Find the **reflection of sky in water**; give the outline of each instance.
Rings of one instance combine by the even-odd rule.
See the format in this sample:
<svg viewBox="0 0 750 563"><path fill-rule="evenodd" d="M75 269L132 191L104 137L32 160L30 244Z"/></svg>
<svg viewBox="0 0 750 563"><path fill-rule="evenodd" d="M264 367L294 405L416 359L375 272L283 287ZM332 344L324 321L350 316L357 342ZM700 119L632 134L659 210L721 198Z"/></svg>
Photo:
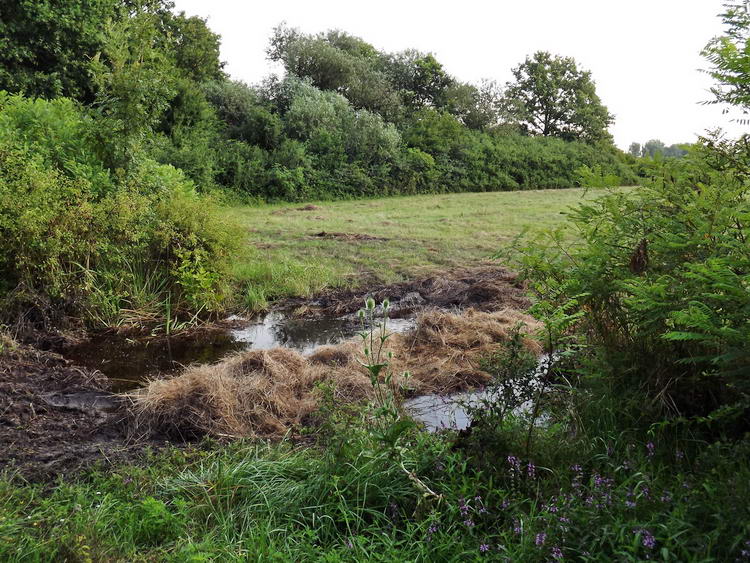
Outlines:
<svg viewBox="0 0 750 563"><path fill-rule="evenodd" d="M236 341L248 344L247 349L269 349L282 346L295 349L303 353L309 353L321 345L334 344L354 337L361 329L360 323L349 319L293 319L285 317L279 313L270 313L266 317L253 321L245 327L231 331L232 336ZM387 326L389 332L404 332L413 327L414 319L389 319Z"/></svg>
<svg viewBox="0 0 750 563"><path fill-rule="evenodd" d="M405 410L417 421L422 423L428 431L436 431L444 429L461 430L468 428L471 422L470 416L467 411L481 407L490 402L501 400L497 390L489 389L483 391L463 392L450 395L424 395L405 401L403 405ZM550 367L549 356L543 356L540 360L535 373L530 376L534 381L537 388L541 376L546 375ZM527 401L512 411L515 416L529 415L533 406L532 401ZM540 416L536 423L544 425L547 420L545 416Z"/></svg>

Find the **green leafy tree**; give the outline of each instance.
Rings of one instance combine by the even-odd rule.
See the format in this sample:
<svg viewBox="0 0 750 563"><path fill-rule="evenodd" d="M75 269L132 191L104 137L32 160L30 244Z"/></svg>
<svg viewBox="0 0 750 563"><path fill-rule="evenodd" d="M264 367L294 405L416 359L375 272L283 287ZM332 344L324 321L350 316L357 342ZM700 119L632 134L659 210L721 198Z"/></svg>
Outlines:
<svg viewBox="0 0 750 563"><path fill-rule="evenodd" d="M715 38L705 47L703 54L714 67L708 72L718 83L711 89L716 99L710 103L723 103L739 108L746 114L750 111L750 84L748 80L750 73L750 9L747 2L732 1L725 4L726 10L722 15L726 28L725 35ZM743 123L750 123L746 118Z"/></svg>
<svg viewBox="0 0 750 563"><path fill-rule="evenodd" d="M273 113L269 105L256 90L241 82L224 80L206 83L203 88L209 101L216 110L219 117L223 124L225 134L228 138L259 146L265 149L270 150L276 147L280 141L282 124L278 113Z"/></svg>
<svg viewBox="0 0 750 563"><path fill-rule="evenodd" d="M164 35L167 46L171 52L176 67L190 80L200 83L212 80L217 80L224 77L223 69L224 64L220 59L220 36L211 31L204 19L197 17L187 17L183 12L177 15L168 14L164 23Z"/></svg>
<svg viewBox="0 0 750 563"><path fill-rule="evenodd" d="M407 106L413 109L419 109L425 107L442 107L444 103L444 96L447 89L455 84L455 80L445 72L442 66L432 54L410 49L388 57L385 64L386 72Z"/></svg>
<svg viewBox="0 0 750 563"><path fill-rule="evenodd" d="M105 158L111 168L127 170L132 163L133 157L162 119L170 104L177 94L178 76L170 59L163 51L157 48L160 40L160 22L157 14L142 11L119 22L113 22L105 28L105 44L101 54L92 59L91 68L98 88L96 106L101 117L104 131L103 148L109 153Z"/></svg>
<svg viewBox="0 0 750 563"><path fill-rule="evenodd" d="M0 5L0 90L40 97L49 99L61 96L67 96L91 102L95 91L89 75L89 61L103 46L105 35L103 31L107 21L118 18L120 3L115 0L67 0L63 2L48 0L1 0Z"/></svg>
<svg viewBox="0 0 750 563"><path fill-rule="evenodd" d="M288 74L304 79L309 79L313 85L323 90L329 90L344 95L355 107L377 112L387 118L396 119L400 113L401 102L391 83L380 67L381 54L371 45L358 38L337 30L315 35L306 35L295 29L289 28L282 24L275 29L267 51L270 60L281 62Z"/></svg>
<svg viewBox="0 0 750 563"><path fill-rule="evenodd" d="M657 139L651 139L645 143L642 149L642 156L648 156L652 158L659 154L663 156L665 151L666 147L665 143Z"/></svg>
<svg viewBox="0 0 750 563"><path fill-rule="evenodd" d="M628 152L631 156L636 157L641 157L642 155L642 148L640 143L634 142L629 146Z"/></svg>
<svg viewBox="0 0 750 563"><path fill-rule="evenodd" d="M527 59L512 71L516 81L507 83L505 98L505 107L510 119L532 135L554 136L569 140L580 140L591 142L612 139L606 129L613 121L613 117L602 103L598 95L590 72L580 70L573 58L556 56L540 51Z"/></svg>
<svg viewBox="0 0 750 563"><path fill-rule="evenodd" d="M500 112L502 95L495 81L484 80L478 87L471 84L457 82L449 86L443 94L443 104L445 109L456 117L465 125L471 129L485 130L500 124Z"/></svg>

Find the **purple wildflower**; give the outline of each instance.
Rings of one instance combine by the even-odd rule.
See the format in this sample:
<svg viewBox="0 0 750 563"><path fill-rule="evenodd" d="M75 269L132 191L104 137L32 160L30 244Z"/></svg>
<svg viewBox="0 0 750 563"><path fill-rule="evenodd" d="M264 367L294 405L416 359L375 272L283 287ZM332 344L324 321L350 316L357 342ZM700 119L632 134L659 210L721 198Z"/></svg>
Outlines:
<svg viewBox="0 0 750 563"><path fill-rule="evenodd" d="M528 462L527 467L527 474L529 478L534 478L536 470L535 466L532 462Z"/></svg>
<svg viewBox="0 0 750 563"><path fill-rule="evenodd" d="M473 521L470 519L468 519L464 521L464 524L468 527L472 527L475 525Z"/></svg>
<svg viewBox="0 0 750 563"><path fill-rule="evenodd" d="M514 521L514 526L513 530L516 535L517 533L517 535L522 533L522 527L520 522L517 518Z"/></svg>
<svg viewBox="0 0 750 563"><path fill-rule="evenodd" d="M507 460L512 469L519 470L520 470L520 460L516 457L511 455L507 457Z"/></svg>
<svg viewBox="0 0 750 563"><path fill-rule="evenodd" d="M490 547L488 544L484 544L484 543L479 546L479 551L482 553L489 551Z"/></svg>
<svg viewBox="0 0 750 563"><path fill-rule="evenodd" d="M506 499L501 503L500 508L504 510L508 508L510 505L510 501Z"/></svg>
<svg viewBox="0 0 750 563"><path fill-rule="evenodd" d="M561 549L557 546L554 546L551 550L551 557L555 560L563 560L563 553Z"/></svg>
<svg viewBox="0 0 750 563"><path fill-rule="evenodd" d="M543 546L546 540L547 534L543 532L541 532L536 535L535 542L537 546Z"/></svg>
<svg viewBox="0 0 750 563"><path fill-rule="evenodd" d="M653 457L653 456L655 452L655 446L653 442L649 442L646 444L647 452L647 457L649 458Z"/></svg>
<svg viewBox="0 0 750 563"><path fill-rule="evenodd" d="M676 450L675 455L675 456L677 460L683 460L685 455L684 452L680 450Z"/></svg>
<svg viewBox="0 0 750 563"><path fill-rule="evenodd" d="M634 530L634 533L642 535L641 536L642 545L648 549L652 549L656 546L656 541L653 535L650 531L646 529L641 528Z"/></svg>
<svg viewBox="0 0 750 563"><path fill-rule="evenodd" d="M346 542L346 544L349 549L353 549L353 544L351 540L349 539L347 539Z"/></svg>

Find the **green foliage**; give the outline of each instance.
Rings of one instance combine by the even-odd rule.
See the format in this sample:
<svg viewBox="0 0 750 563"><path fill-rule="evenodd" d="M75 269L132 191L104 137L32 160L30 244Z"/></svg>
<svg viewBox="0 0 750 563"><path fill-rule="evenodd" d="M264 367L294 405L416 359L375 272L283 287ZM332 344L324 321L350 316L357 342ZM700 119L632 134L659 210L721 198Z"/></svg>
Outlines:
<svg viewBox="0 0 750 563"><path fill-rule="evenodd" d="M632 434L610 435L605 431L578 439L550 430L531 458L514 455L512 450L493 450L497 466L493 473L478 471L473 457L478 451L452 445L451 437L406 432L404 465L442 495L442 502L426 505L410 478L364 428L348 423L340 416L339 429L348 433L329 443L330 449L238 443L221 446L206 444L200 449L172 450L147 458L141 466L123 466L96 471L73 482L60 481L53 487L0 479L0 558L5 561L102 560L246 561L250 560L500 560L540 562L559 558L589 561L621 560L718 561L742 560L747 544L748 453L746 444L691 447L690 442L646 441Z"/></svg>
<svg viewBox="0 0 750 563"><path fill-rule="evenodd" d="M92 101L95 89L88 74L88 61L100 51L104 42L101 26L109 20L117 19L119 12L119 3L114 0L72 0L64 2L5 1L2 5L2 17L0 21L0 90L49 99L62 96L77 98L88 102Z"/></svg>
<svg viewBox="0 0 750 563"><path fill-rule="evenodd" d="M523 266L534 277L537 291L545 299L561 303L577 295L577 307L586 313L578 329L604 357L617 390L641 389L670 412L686 416L705 415L725 404L745 404L748 399L748 368L750 361L747 289L750 258L747 251L748 223L748 188L746 170L735 166L746 158L746 146L717 142L693 153L688 159L661 162L654 177L642 188L625 193L616 192L578 207L569 214L582 242L568 249L553 238L542 251L527 246Z"/></svg>
<svg viewBox="0 0 750 563"><path fill-rule="evenodd" d="M580 184L582 187L593 188L614 188L622 185L622 181L620 177L614 174L604 172L600 166L596 166L592 169L585 165L577 170L580 178Z"/></svg>
<svg viewBox="0 0 750 563"><path fill-rule="evenodd" d="M726 27L725 35L714 38L705 48L703 54L714 67L708 72L718 84L711 89L716 99L709 103L722 103L740 108L746 114L750 109L750 93L748 89L748 76L750 76L750 15L746 2L732 1L724 3L725 11L721 16ZM747 119L741 121L747 124Z"/></svg>
<svg viewBox="0 0 750 563"><path fill-rule="evenodd" d="M148 137L169 107L169 103L177 95L176 84L177 78L172 71L172 66L167 55L156 47L159 40L159 19L156 14L140 11L129 18L109 24L105 31L105 44L101 56L97 55L92 62L92 70L98 89L96 106L101 115L102 139L106 152L106 162L111 169L127 171L133 164L133 159L142 149Z"/></svg>
<svg viewBox="0 0 750 563"><path fill-rule="evenodd" d="M50 102L5 96L0 107L0 262L3 297L13 299L13 294L37 294L79 312L86 311L91 319L115 323L121 309L138 308L138 282L130 265L141 262L146 271L162 271L166 279L155 302L170 294L177 310L215 310L227 299L225 269L234 238L225 222L217 217L215 205L205 198L200 198L181 172L139 156L126 179L112 176L102 160L97 160L98 123L68 99L61 99Z"/></svg>
<svg viewBox="0 0 750 563"><path fill-rule="evenodd" d="M579 70L574 58L554 56L547 52L540 51L512 70L516 82L507 83L505 95L506 110L511 119L531 134L546 136L554 136L569 140L596 142L610 139L607 128L612 122L613 118L596 93L590 72Z"/></svg>

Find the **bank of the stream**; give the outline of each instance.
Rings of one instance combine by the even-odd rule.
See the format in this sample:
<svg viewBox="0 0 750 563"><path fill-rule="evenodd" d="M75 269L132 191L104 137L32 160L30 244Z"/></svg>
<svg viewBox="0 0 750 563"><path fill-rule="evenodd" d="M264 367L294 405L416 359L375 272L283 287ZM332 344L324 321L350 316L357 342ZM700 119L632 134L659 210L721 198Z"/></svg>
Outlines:
<svg viewBox="0 0 750 563"><path fill-rule="evenodd" d="M5 445L0 464L35 480L73 471L99 460L112 464L138 455L144 448L194 440L201 437L275 437L299 433L313 420L320 403L320 385L331 385L339 401L355 402L368 398L373 390L363 365L362 344L355 335L364 328L356 313L367 299L390 300L387 349L395 353L389 367L395 376L394 389L401 397L466 390L485 383L489 377L479 366L481 358L501 346L518 322L532 330L537 322L520 312L530 304L514 273L490 263L476 267L455 269L405 282L323 292L312 299L287 299L262 317L233 316L220 323L200 327L168 337L146 334L136 329L105 332L88 336L45 335L36 342L53 350L43 351L29 345L15 345L0 356L0 369L5 376L0 395L0 437ZM538 346L528 339L528 346L538 352Z"/></svg>

